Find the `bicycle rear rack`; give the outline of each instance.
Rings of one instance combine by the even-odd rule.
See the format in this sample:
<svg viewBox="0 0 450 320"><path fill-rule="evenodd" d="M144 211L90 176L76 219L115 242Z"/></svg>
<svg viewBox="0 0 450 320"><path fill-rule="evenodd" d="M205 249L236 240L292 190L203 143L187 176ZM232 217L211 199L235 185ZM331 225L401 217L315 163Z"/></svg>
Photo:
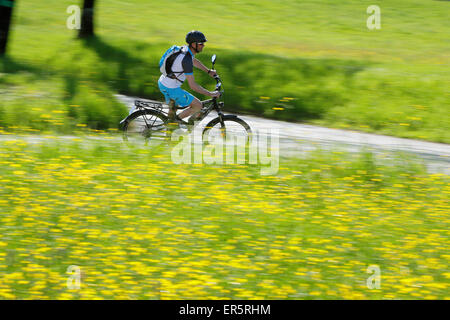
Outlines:
<svg viewBox="0 0 450 320"><path fill-rule="evenodd" d="M135 106L138 108L150 109L154 109L159 111L163 109L163 103L159 101L148 100L146 101L139 100L135 100Z"/></svg>

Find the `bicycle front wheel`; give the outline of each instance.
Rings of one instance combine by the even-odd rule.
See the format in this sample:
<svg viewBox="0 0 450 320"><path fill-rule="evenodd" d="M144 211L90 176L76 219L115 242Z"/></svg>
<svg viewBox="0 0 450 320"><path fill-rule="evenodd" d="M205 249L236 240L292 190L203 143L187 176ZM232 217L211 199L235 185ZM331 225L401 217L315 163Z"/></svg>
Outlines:
<svg viewBox="0 0 450 320"><path fill-rule="evenodd" d="M241 141L244 143L249 143L251 140L252 132L250 126L243 120L233 115L227 115L215 118L208 123L203 131L202 137L204 142L209 143L213 141L213 139L220 138L228 140L233 140Z"/></svg>
<svg viewBox="0 0 450 320"><path fill-rule="evenodd" d="M143 141L147 143L150 140L160 140L165 139L169 136L168 123L167 117L163 113L153 110L145 109L136 111L128 116L123 126L123 140L131 142L137 141L135 142Z"/></svg>

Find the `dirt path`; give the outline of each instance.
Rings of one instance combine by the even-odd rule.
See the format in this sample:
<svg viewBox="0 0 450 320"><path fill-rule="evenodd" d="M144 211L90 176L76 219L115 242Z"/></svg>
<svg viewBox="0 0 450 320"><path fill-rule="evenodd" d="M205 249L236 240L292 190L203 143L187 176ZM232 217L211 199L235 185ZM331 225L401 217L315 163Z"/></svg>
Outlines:
<svg viewBox="0 0 450 320"><path fill-rule="evenodd" d="M316 126L302 124L261 118L253 116L243 115L238 115L250 125L253 131L262 131L267 132L268 129L279 133L280 151L280 155L291 155L300 154L318 147L326 149L337 149L353 152L359 151L363 149L372 151L376 154L385 156L390 153L399 152L411 153L418 156L426 162L427 166L431 172L438 172L450 174L450 145L446 144L399 138L381 135L364 133L347 130L333 129ZM132 110L135 99L144 100L140 98L121 95L116 95L117 99L128 106ZM208 121L217 116L214 112L207 116L200 125L204 126Z"/></svg>
<svg viewBox="0 0 450 320"><path fill-rule="evenodd" d="M391 157L397 152L403 152L417 156L426 164L429 172L450 174L450 145L446 144L399 138L388 136L364 133L346 130L333 129L316 126L267 119L251 116L237 114L249 124L254 132L265 134L269 129L271 134L278 134L279 140L279 156L299 156L317 148L355 152L367 149L382 158ZM0 140L9 140L24 139L32 143L38 143L50 139L81 140L80 136L57 136L35 135L20 136L14 135L1 135ZM134 105L134 99L146 100L139 98L120 95L115 97L131 109ZM88 140L99 140L112 139L97 135L89 135L81 139ZM198 128L201 129L209 121L218 115L212 113L204 119Z"/></svg>

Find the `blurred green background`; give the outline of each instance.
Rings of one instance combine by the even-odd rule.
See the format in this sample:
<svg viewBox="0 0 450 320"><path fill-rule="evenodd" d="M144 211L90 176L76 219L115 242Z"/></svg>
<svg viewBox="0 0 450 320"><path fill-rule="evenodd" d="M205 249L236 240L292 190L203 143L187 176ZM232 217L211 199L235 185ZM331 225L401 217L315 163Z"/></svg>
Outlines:
<svg viewBox="0 0 450 320"><path fill-rule="evenodd" d="M117 123L126 113L126 109L113 98L114 92L156 99L163 99L157 87L159 57L171 45L184 43L185 34L194 28L205 32L209 42L198 58L208 65L210 56L215 52L219 58L216 67L224 81L226 92L226 106L229 111L291 121L304 122L332 127L346 128L449 143L449 60L450 44L448 40L450 7L445 1L306 1L143 1L97 1L95 13L96 39L81 41L76 39L76 30L69 30L65 23L70 16L65 9L75 1L43 1L17 0L7 58L0 59L0 91L0 126L9 130L17 130L16 125L26 130L70 132L80 123L94 129L117 128ZM369 5L379 5L381 9L381 30L368 30L366 23L370 15L365 11ZM200 83L211 90L214 84L200 71L194 74Z"/></svg>
<svg viewBox="0 0 450 320"><path fill-rule="evenodd" d="M67 29L67 7L82 1L48 0L18 0L16 5L7 56L0 58L0 288L0 299L449 299L449 200L450 192L448 175L428 172L421 160L402 154L345 153L337 150L311 152L300 158L280 156L279 173L261 177L259 165L242 164L210 165L175 165L170 156L170 143L156 148L124 144L113 131L128 111L113 95L119 93L162 100L157 87L159 58L170 45L183 43L186 32L199 28L209 39L200 59L208 66L211 54L219 55L216 66L225 84L227 110L272 118L449 143L449 31L450 2L440 1L225 1L97 1L95 15L96 38L77 40L77 31ZM82 271L81 290L67 288L68 266L79 265ZM381 30L367 30L368 5L381 7ZM369 289L369 265L381 268L381 288ZM198 71L195 79L211 90L215 83Z"/></svg>

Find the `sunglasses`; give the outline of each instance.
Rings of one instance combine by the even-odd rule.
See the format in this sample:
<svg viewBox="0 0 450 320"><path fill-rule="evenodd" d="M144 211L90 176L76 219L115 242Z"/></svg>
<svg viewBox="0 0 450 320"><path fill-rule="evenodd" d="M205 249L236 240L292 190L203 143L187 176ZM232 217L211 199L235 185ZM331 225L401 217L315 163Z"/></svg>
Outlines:
<svg viewBox="0 0 450 320"><path fill-rule="evenodd" d="M199 42L196 44L204 46L204 43L203 42Z"/></svg>

